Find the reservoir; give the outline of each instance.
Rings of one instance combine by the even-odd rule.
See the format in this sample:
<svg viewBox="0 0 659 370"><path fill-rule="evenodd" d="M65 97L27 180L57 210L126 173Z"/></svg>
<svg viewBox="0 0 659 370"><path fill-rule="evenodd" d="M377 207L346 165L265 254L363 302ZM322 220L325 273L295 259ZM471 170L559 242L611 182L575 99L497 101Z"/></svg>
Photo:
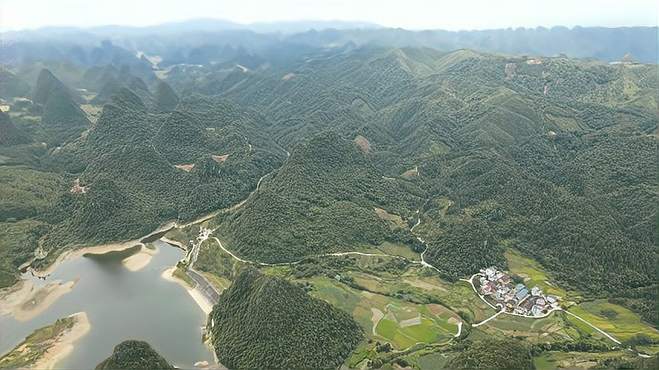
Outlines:
<svg viewBox="0 0 659 370"><path fill-rule="evenodd" d="M191 369L196 361L215 363L210 348L203 343L201 327L205 325L206 315L181 285L161 277L162 272L183 257L183 251L160 241L150 244L156 251L150 262L140 270L130 271L122 263L128 252L112 252L105 254L73 258L63 261L45 281L25 274L24 279L31 280L37 287L56 281L77 281L72 290L62 296L37 316L25 321L19 321L10 315L0 315L0 355L8 352L36 329L54 323L57 319L82 311L86 312L91 326L90 331L76 342L71 353L56 364L56 368L67 369L91 369L111 354L114 346L127 339L145 340L174 366Z"/></svg>

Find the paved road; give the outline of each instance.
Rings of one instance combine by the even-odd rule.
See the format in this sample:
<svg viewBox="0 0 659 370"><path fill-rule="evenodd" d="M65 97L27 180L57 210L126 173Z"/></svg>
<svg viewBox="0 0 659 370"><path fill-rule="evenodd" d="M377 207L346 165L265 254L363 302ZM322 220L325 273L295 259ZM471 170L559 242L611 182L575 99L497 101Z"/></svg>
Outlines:
<svg viewBox="0 0 659 370"><path fill-rule="evenodd" d="M481 322L473 324L472 327L477 327L482 325L497 317L499 315L503 313L505 313L505 309L503 307L502 309L487 319Z"/></svg>

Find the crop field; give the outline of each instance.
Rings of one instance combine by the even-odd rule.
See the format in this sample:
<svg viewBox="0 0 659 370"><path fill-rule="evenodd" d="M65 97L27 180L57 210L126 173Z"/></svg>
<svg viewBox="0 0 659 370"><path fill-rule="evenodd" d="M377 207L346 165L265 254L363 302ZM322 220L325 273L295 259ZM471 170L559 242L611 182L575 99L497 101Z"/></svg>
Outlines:
<svg viewBox="0 0 659 370"><path fill-rule="evenodd" d="M477 322L484 320L496 313L496 311L480 299L475 293L469 284L464 282L459 282L452 285L447 293L440 294L441 300L451 307L470 314L474 321Z"/></svg>
<svg viewBox="0 0 659 370"><path fill-rule="evenodd" d="M566 340L573 338L574 333L570 332L569 328L560 316L560 313L555 313L545 318L537 319L506 315L500 315L495 319L482 326L483 330L489 333L511 337L523 337L530 342L536 343Z"/></svg>
<svg viewBox="0 0 659 370"><path fill-rule="evenodd" d="M415 266L410 268L400 276L391 275L386 273L375 274L355 271L345 273L352 278L354 282L370 291L389 295L403 291L408 294L433 297L456 312L460 311L465 313L476 322L484 320L497 312L489 306L478 297L469 284L462 282L451 284L439 278L428 270Z"/></svg>
<svg viewBox="0 0 659 370"><path fill-rule="evenodd" d="M635 356L626 351L618 351L614 352L597 353L577 352L545 352L540 356L532 358L535 366L536 370L573 369L583 369L595 367L598 363L607 359L628 358Z"/></svg>
<svg viewBox="0 0 659 370"><path fill-rule="evenodd" d="M316 277L310 280L314 287L311 294L325 300L347 312L351 313L357 322L363 327L366 334L373 339L390 342L395 349L404 349L416 343L434 343L447 340L457 333L457 324L458 316L447 308L437 304L416 304L379 294L355 290L327 277Z"/></svg>
<svg viewBox="0 0 659 370"><path fill-rule="evenodd" d="M564 298L569 294L563 289L552 283L550 278L537 261L534 260L521 255L518 251L511 249L506 249L505 256L511 273L516 274L524 278L525 284L529 287L537 286L542 289L545 294L558 296Z"/></svg>
<svg viewBox="0 0 659 370"><path fill-rule="evenodd" d="M596 301L584 302L576 306L571 307L569 311L577 315L622 341L629 339L637 334L645 334L656 340L659 340L659 332L642 321L638 315L631 311L621 306L607 302L606 300L594 300ZM578 320L570 320L573 322Z"/></svg>

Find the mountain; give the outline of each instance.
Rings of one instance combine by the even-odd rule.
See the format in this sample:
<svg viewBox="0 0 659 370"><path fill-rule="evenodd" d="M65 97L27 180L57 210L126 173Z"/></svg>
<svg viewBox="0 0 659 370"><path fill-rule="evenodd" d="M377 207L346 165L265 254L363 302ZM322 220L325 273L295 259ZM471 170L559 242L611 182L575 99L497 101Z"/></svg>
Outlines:
<svg viewBox="0 0 659 370"><path fill-rule="evenodd" d="M228 207L246 197L260 177L277 166L285 153L258 129L264 125L263 116L238 109L229 103L201 97L189 97L180 106L181 110L166 114L151 113L139 97L129 89L122 88L104 108L98 121L82 139L64 147L51 157L57 166L77 174L88 191L82 194L67 193L62 195L52 222L58 226L46 237L45 245L55 249L67 244L82 240L98 242L115 238L133 238L145 234L170 220L188 220L214 210Z"/></svg>
<svg viewBox="0 0 659 370"><path fill-rule="evenodd" d="M96 366L95 369L102 370L157 369L176 369L171 365L146 342L135 340L127 340L115 346L111 355Z"/></svg>
<svg viewBox="0 0 659 370"><path fill-rule="evenodd" d="M53 89L49 94L43 107L42 124L46 126L75 127L85 127L91 125L85 114L78 105L65 90L59 89Z"/></svg>
<svg viewBox="0 0 659 370"><path fill-rule="evenodd" d="M151 108L155 105L154 97L145 82L138 77L135 77L125 71L117 74L116 75L104 76L102 86L98 92L98 93L90 102L91 104L98 105L103 105L111 101L114 95L119 93L122 88L125 88L136 94L145 105Z"/></svg>
<svg viewBox="0 0 659 370"><path fill-rule="evenodd" d="M396 180L386 180L372 164L367 156L358 149L357 145L333 133L324 133L295 148L286 164L269 179L264 180L258 193L220 227L221 235L238 254L247 258L269 263L288 262L300 259L306 256L357 249L367 245L377 245L387 240L394 240L401 236L376 213L377 208L411 217L411 210L418 199L404 192Z"/></svg>
<svg viewBox="0 0 659 370"><path fill-rule="evenodd" d="M319 54L283 69L271 69L224 77L215 93L266 113L274 120L272 135L289 148L330 128L348 140L359 136L368 143L370 163L384 176L395 178L415 169L409 179L421 188L413 194L427 200L418 231L428 243L427 259L452 281L484 265L505 265L502 243L510 243L547 265L566 284L595 295L616 294L650 320L656 283L652 272L657 253L651 242L656 211L651 208L653 175L651 159L657 124L654 66L637 64L616 65L558 57L550 58L512 57L467 50L444 53L429 49L385 49L369 47ZM222 238L241 256L263 262L284 262L327 251L321 240L338 240L333 245L337 250L350 244L343 240L367 241L369 233L354 226L338 226L325 221L315 202L326 198L363 204L350 198L359 186L342 177L342 171L328 165L334 175L324 178L323 164L299 160L294 151L288 164L264 183L262 191L235 215L222 222ZM375 223L362 224L369 212L356 208L339 214L361 215L350 225L365 225L383 235ZM406 206L383 207L412 223L413 202ZM352 191L337 188L337 196L320 184L345 183ZM323 158L331 155L305 147L305 158ZM324 227L317 229L297 222L306 219ZM284 179L294 166L299 169L294 179ZM342 152L336 145L325 142L320 147ZM327 234L332 230L347 230L347 236ZM370 173L346 166L350 174ZM288 217L268 216L270 210ZM367 181L366 189L378 189Z"/></svg>
<svg viewBox="0 0 659 370"><path fill-rule="evenodd" d="M30 91L30 87L24 80L20 78L10 71L0 67L0 98L7 99L17 97L24 97L29 96Z"/></svg>
<svg viewBox="0 0 659 370"><path fill-rule="evenodd" d="M155 101L156 109L162 112L168 112L174 110L179 102L179 98L170 85L163 81L158 81L155 91L154 96Z"/></svg>
<svg viewBox="0 0 659 370"><path fill-rule="evenodd" d="M229 368L257 368L267 364L269 368L280 369L302 368L327 369L338 368L362 339L363 334L359 326L349 315L325 302L310 296L302 289L281 278L265 275L252 268L247 268L241 272L231 285L222 295L209 316L209 324L213 346L220 362Z"/></svg>
<svg viewBox="0 0 659 370"><path fill-rule="evenodd" d="M52 145L59 144L78 137L83 131L89 127L90 123L85 113L83 112L73 96L71 90L60 81L49 71L44 68L39 75L33 96L33 102L41 104L42 113L41 120L41 132L37 136L46 142Z"/></svg>
<svg viewBox="0 0 659 370"><path fill-rule="evenodd" d="M427 47L445 51L460 49L476 49L482 51L512 55L555 56L562 54L578 58L595 58L609 62L622 60L628 53L641 63L656 63L657 48L656 37L657 27L587 27L517 28L465 31L428 30L414 31L397 28L388 28L362 22L316 21L261 23L242 25L221 20L201 19L146 27L107 26L87 29L67 28L46 28L38 30L4 32L2 38L9 41L0 48L0 63L12 65L24 64L32 60L74 60L78 65L90 66L106 64L130 66L131 73L150 83L154 80L151 61L138 56L148 55L161 57L160 67L182 63L209 64L216 62L223 57L218 51L227 46L244 48L248 53L263 57L281 52L291 45L301 50L309 47L317 49L344 47L349 45L394 48L412 47L417 48ZM199 50L206 50L207 58L199 59ZM179 42L180 35L185 35L186 43Z"/></svg>
<svg viewBox="0 0 659 370"><path fill-rule="evenodd" d="M562 54L577 58L595 58L606 61L618 61L629 53L642 63L656 63L657 44L654 40L658 27L620 27L616 28L594 27L576 27L572 28L560 27L517 28L465 31L455 31L435 30L413 31L396 28L370 29L356 29L337 32L333 30L309 31L291 36L290 41L306 44L325 45L343 45L350 42L360 45L374 45L386 47L429 47L447 51L458 49L474 49L482 51L515 55L555 56Z"/></svg>
<svg viewBox="0 0 659 370"><path fill-rule="evenodd" d="M48 99L54 92L60 94L70 94L69 89L47 69L42 69L39 74L36 83L32 96L32 101L38 104L45 105Z"/></svg>
<svg viewBox="0 0 659 370"><path fill-rule="evenodd" d="M20 130L16 128L8 114L4 112L0 112L0 145L5 146L24 144L28 143L32 140L25 133Z"/></svg>

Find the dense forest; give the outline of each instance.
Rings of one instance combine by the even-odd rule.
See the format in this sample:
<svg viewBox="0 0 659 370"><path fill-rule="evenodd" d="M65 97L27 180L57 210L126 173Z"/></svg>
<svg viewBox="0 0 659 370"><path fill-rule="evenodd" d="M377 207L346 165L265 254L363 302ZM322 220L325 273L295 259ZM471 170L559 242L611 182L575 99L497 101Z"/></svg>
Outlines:
<svg viewBox="0 0 659 370"><path fill-rule="evenodd" d="M499 370L510 369L530 370L535 369L531 355L531 350L529 346L520 341L512 339L502 340L485 339L475 342L465 343L466 348L462 349L457 356L452 359L447 365L447 368L454 369L495 369Z"/></svg>
<svg viewBox="0 0 659 370"><path fill-rule="evenodd" d="M209 316L209 324L214 348L220 362L230 368L258 368L264 366L275 369L329 369L339 367L362 339L363 333L351 316L327 303L310 296L301 288L281 278L265 275L252 268L246 268L236 278L229 289L225 291Z"/></svg>
<svg viewBox="0 0 659 370"><path fill-rule="evenodd" d="M324 133L295 148L285 165L262 183L262 190L241 209L220 226L221 237L229 241L229 245L241 255L261 261L271 263L291 261L310 255L358 249L366 245L377 245L387 240L395 240L399 237L375 211L375 207L409 215L419 199L405 192L396 180L386 180L357 145L333 133Z"/></svg>
<svg viewBox="0 0 659 370"><path fill-rule="evenodd" d="M135 340L127 340L115 346L111 355L96 366L96 370L111 370L166 369L176 369L171 365L146 342Z"/></svg>

